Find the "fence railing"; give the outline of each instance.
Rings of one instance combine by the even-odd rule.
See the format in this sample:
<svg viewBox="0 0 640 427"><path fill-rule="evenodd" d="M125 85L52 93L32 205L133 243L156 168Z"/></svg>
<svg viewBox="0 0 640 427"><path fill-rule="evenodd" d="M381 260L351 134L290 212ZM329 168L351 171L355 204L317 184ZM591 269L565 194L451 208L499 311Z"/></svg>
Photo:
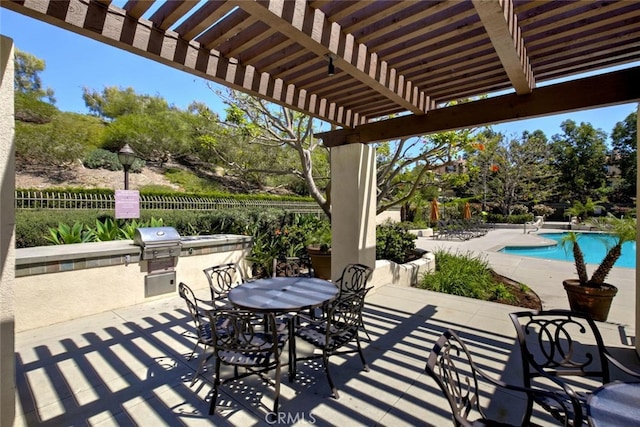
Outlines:
<svg viewBox="0 0 640 427"><path fill-rule="evenodd" d="M298 213L323 213L322 209L314 202L266 200L244 200L174 196L156 196L140 195L140 208L151 210L211 210L243 207L276 208ZM115 195L75 193L69 193L30 191L15 191L15 208L18 209L103 210L115 209Z"/></svg>

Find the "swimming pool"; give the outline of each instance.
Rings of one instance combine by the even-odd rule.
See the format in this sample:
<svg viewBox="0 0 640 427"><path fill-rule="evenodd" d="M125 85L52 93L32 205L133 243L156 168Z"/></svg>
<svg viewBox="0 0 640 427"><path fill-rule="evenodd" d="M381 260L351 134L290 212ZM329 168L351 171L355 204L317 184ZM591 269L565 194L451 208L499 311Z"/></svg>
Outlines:
<svg viewBox="0 0 640 427"><path fill-rule="evenodd" d="M515 255L539 258L574 262L573 254L569 245L565 250L560 243L551 246L535 247L505 247L499 252ZM578 233L580 246L584 254L586 264L599 264L603 259L606 254L608 242L613 242L614 238L609 235L597 233ZM636 268L636 242L626 242L622 247L622 254L615 264L616 267ZM559 242L567 233L540 233L539 236Z"/></svg>

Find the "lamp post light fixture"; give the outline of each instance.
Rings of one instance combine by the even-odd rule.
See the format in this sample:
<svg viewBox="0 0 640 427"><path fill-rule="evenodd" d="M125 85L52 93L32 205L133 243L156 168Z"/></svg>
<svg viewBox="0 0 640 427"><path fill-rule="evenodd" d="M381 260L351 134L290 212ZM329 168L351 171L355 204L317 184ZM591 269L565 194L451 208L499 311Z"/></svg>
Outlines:
<svg viewBox="0 0 640 427"><path fill-rule="evenodd" d="M128 177L129 169L136 159L136 155L132 148L131 148L127 142L119 151L118 154L118 158L124 169L124 189L128 191Z"/></svg>

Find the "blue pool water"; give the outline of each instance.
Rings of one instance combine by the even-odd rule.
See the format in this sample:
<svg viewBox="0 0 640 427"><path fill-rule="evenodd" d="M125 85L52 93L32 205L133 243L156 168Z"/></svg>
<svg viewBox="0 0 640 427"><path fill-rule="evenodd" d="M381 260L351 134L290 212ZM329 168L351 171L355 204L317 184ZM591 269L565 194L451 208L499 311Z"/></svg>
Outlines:
<svg viewBox="0 0 640 427"><path fill-rule="evenodd" d="M594 233L579 233L579 243L585 257L586 264L599 264L603 259L606 254L608 248L614 240L612 236L604 234ZM567 261L574 262L573 254L570 245L564 248L559 243L556 245L532 248L530 247L505 247L500 252L516 255L547 259ZM622 248L622 254L615 264L616 267L636 268L636 242L626 242ZM566 233L540 233L539 236L559 242Z"/></svg>

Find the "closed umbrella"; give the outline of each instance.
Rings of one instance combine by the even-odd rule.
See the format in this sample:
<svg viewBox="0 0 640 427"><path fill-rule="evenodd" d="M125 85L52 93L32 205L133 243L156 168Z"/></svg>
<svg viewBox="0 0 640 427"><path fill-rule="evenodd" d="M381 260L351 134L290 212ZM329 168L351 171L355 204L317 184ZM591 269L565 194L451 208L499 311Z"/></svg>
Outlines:
<svg viewBox="0 0 640 427"><path fill-rule="evenodd" d="M467 220L471 219L471 215L470 206L468 202L464 205L463 216L463 218Z"/></svg>
<svg viewBox="0 0 640 427"><path fill-rule="evenodd" d="M433 223L438 221L439 217L439 209L437 200L434 198L431 203L430 216L430 222Z"/></svg>

